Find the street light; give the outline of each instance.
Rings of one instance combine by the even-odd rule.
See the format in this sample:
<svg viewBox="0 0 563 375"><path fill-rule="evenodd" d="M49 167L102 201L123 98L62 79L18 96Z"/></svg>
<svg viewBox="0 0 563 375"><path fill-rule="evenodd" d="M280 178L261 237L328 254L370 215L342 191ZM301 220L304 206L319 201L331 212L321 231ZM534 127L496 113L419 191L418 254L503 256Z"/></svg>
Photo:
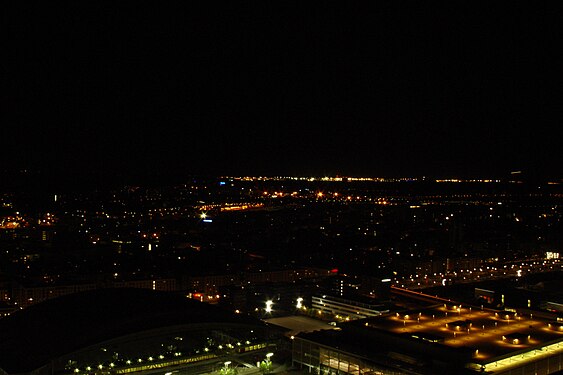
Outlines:
<svg viewBox="0 0 563 375"><path fill-rule="evenodd" d="M259 363L259 365L260 371L265 374L269 373L271 372L273 367L270 358L274 355L271 352L266 354L266 359Z"/></svg>
<svg viewBox="0 0 563 375"><path fill-rule="evenodd" d="M229 366L231 363L231 361L227 361L225 362L224 363L224 367L220 369L220 375L236 375L237 373L237 372L236 368L229 367Z"/></svg>
<svg viewBox="0 0 563 375"><path fill-rule="evenodd" d="M268 300L267 302L266 300L266 309L265 311L269 313L272 312L272 308L273 302L272 300Z"/></svg>

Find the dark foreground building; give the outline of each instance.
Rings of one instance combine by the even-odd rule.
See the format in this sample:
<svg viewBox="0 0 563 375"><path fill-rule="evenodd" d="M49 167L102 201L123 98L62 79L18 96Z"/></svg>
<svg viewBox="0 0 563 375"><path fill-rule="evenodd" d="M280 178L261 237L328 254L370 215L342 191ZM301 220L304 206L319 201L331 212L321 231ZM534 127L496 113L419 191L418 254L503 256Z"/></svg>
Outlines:
<svg viewBox="0 0 563 375"><path fill-rule="evenodd" d="M166 372L176 369L187 369L194 374L216 370L229 360L236 366L237 361L255 363L257 358L274 349L278 336L261 321L250 317L234 313L172 293L141 289L120 288L96 290L64 296L41 303L20 311L0 321L0 374L105 374L122 374L160 369Z"/></svg>

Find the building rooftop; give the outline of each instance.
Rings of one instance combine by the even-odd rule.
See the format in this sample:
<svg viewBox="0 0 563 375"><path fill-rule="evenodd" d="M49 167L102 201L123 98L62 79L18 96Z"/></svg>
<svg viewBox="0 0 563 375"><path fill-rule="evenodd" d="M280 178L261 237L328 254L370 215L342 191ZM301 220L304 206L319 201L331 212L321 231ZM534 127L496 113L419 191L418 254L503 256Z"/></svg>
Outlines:
<svg viewBox="0 0 563 375"><path fill-rule="evenodd" d="M530 314L526 315L516 313L512 311L496 311L467 306L448 304L434 306L414 311L405 311L388 315L363 319L341 324L341 331L321 331L299 334L299 338L330 347L387 365L395 358L403 362L407 359L417 373L433 372L433 360L442 363L456 363L457 369L480 371L484 369L495 372L518 366L546 357L563 353L563 331L557 323L555 313L552 320Z"/></svg>
<svg viewBox="0 0 563 375"><path fill-rule="evenodd" d="M356 321L348 324L368 330L374 330L410 337L414 339L429 341L446 348L458 348L472 351L473 363L481 365L487 365L512 356L544 348L549 345L563 341L563 333L554 323L556 319L550 320L532 314L524 315L513 312L488 310L479 308L459 305L455 309L448 305L438 305L424 310L399 313Z"/></svg>
<svg viewBox="0 0 563 375"><path fill-rule="evenodd" d="M267 319L264 321L271 324L285 328L287 331L286 336L291 336L296 335L302 332L310 332L322 330L328 330L335 329L335 327L327 323L327 322L305 316L296 315L287 316Z"/></svg>

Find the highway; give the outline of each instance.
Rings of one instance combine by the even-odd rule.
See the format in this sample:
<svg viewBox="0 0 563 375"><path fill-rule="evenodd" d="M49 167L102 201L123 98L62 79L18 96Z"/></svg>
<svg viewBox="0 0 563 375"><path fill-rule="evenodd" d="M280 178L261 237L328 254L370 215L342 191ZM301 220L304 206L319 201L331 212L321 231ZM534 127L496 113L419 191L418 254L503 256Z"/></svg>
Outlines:
<svg viewBox="0 0 563 375"><path fill-rule="evenodd" d="M392 279L393 286L413 290L419 290L436 286L469 283L480 281L493 280L511 278L518 278L533 274L558 271L563 271L563 264L559 258L555 259L542 259L533 258L529 259L523 259L506 262L488 263L478 268L452 271L446 273L422 274L411 275L406 277L399 277Z"/></svg>

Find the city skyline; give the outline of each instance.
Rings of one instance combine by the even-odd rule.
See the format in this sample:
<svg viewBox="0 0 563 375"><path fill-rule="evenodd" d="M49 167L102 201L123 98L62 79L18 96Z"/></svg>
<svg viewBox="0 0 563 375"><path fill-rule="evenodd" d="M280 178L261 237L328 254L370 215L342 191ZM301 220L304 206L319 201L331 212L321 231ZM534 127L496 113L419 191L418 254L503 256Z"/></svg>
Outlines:
<svg viewBox="0 0 563 375"><path fill-rule="evenodd" d="M181 365L187 372L216 374L227 361L234 366L253 364L257 355L273 355L277 367L292 368L297 375L301 365L340 367L339 362L312 363L325 355L312 353L317 343L346 352L345 366L357 356L375 361L371 369L386 365L402 370L405 361L387 351L427 357L432 349L433 362L418 362L409 374L460 373L462 369L495 369L542 367L558 370L562 336L561 308L562 184L534 185L516 183L523 175L516 173L508 180L375 179L355 177L277 177L225 176L221 178L195 179L176 186L125 186L109 190L63 192L36 203L20 192L0 194L0 265L0 331L4 338L0 366L5 372L22 374L39 367L60 374L93 374L98 369L119 372L151 370ZM233 323L252 322L288 328L277 346L268 345L267 337L254 335L258 326L233 340ZM202 324L216 332L228 322L231 334L212 340L208 331L194 333ZM45 347L55 333L66 345ZM48 321L48 329L36 329L38 323ZM302 340L308 340L311 350L302 347ZM370 355L363 355L362 348L370 347ZM456 361L450 361L454 352L460 355ZM447 362L453 371L442 369ZM21 352L25 361L15 360ZM369 344L354 345L365 339Z"/></svg>

